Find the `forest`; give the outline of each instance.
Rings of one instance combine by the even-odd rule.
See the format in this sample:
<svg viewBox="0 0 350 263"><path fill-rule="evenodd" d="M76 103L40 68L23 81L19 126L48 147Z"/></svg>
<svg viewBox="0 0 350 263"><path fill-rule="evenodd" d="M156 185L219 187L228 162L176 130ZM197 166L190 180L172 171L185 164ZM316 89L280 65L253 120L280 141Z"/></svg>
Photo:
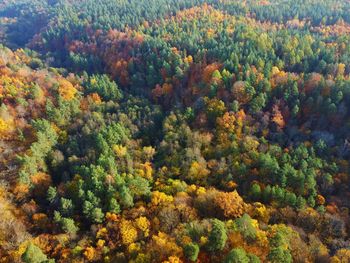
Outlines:
<svg viewBox="0 0 350 263"><path fill-rule="evenodd" d="M348 263L350 257L350 0L37 0L0 0L0 263L81 263L86 262L125 263L217 263Z"/></svg>

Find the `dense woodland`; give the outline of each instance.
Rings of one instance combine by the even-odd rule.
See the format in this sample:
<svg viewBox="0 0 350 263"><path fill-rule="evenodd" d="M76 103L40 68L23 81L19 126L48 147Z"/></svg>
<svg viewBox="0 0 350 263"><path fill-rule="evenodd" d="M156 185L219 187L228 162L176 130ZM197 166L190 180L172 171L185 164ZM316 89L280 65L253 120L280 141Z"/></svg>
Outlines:
<svg viewBox="0 0 350 263"><path fill-rule="evenodd" d="M50 263L55 262L124 262L137 263L160 262L166 263L195 262L254 263L262 262L279 263L301 262L350 263L350 158L350 2L346 0L245 0L0 0L0 262Z"/></svg>

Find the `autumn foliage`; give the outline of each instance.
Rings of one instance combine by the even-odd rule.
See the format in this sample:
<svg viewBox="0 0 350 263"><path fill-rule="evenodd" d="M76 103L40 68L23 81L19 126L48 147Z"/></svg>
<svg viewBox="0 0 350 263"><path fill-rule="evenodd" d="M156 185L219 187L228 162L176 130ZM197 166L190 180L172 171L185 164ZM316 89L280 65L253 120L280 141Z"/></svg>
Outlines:
<svg viewBox="0 0 350 263"><path fill-rule="evenodd" d="M0 262L124 262L137 263L238 262L243 263L272 262L349 262L349 219L350 95L350 2L345 0L309 1L277 0L273 1L189 0L134 0L36 1L0 1L0 150Z"/></svg>

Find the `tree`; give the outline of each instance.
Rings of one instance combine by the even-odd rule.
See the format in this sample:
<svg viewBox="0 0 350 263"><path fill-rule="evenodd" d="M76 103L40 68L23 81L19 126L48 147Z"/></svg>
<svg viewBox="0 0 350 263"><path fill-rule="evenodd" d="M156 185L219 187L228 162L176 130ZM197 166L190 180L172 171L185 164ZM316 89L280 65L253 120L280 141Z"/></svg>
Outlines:
<svg viewBox="0 0 350 263"><path fill-rule="evenodd" d="M212 74L211 81L214 85L219 85L222 81L222 76L219 70L215 70Z"/></svg>
<svg viewBox="0 0 350 263"><path fill-rule="evenodd" d="M148 237L149 235L150 229L150 223L148 219L146 217L142 216L135 220L135 224L138 229L142 231L142 235L145 237Z"/></svg>
<svg viewBox="0 0 350 263"><path fill-rule="evenodd" d="M244 202L242 198L237 191L227 192L222 192L215 189L209 189L203 193L198 195L197 199L195 201L195 206L203 215L212 217L229 218L237 218L241 216L244 212L246 208L246 204Z"/></svg>
<svg viewBox="0 0 350 263"><path fill-rule="evenodd" d="M260 111L265 107L266 103L266 95L265 93L261 93L259 94L251 100L250 105L250 110L252 113L256 113Z"/></svg>
<svg viewBox="0 0 350 263"><path fill-rule="evenodd" d="M238 101L236 100L235 100L231 103L230 107L230 111L231 110L236 113L237 111L238 113L239 107L240 106Z"/></svg>
<svg viewBox="0 0 350 263"><path fill-rule="evenodd" d="M83 205L83 212L86 217L87 218L92 222L96 223L100 223L103 221L104 215L101 208L97 207L96 206L96 205L89 201L85 201Z"/></svg>
<svg viewBox="0 0 350 263"><path fill-rule="evenodd" d="M115 82L110 80L110 78L106 75L94 75L90 77L85 76L86 80L85 80L84 84L86 87L87 94L96 93L101 96L104 100L109 101L109 100L118 101L123 98L123 95L119 88Z"/></svg>
<svg viewBox="0 0 350 263"><path fill-rule="evenodd" d="M255 240L256 239L257 231L253 224L253 220L248 214L244 214L242 217L235 220L235 223L239 232L243 235L246 240L250 241L250 242Z"/></svg>
<svg viewBox="0 0 350 263"><path fill-rule="evenodd" d="M229 252L224 261L224 263L250 263L250 260L248 256L247 255L245 250L241 248L236 248L234 249L233 249Z"/></svg>
<svg viewBox="0 0 350 263"><path fill-rule="evenodd" d="M57 197L57 191L55 187L50 186L47 191L47 199L50 203L51 204L55 203L58 198Z"/></svg>
<svg viewBox="0 0 350 263"><path fill-rule="evenodd" d="M222 250L225 246L227 238L227 234L225 224L221 221L217 219L213 219L211 222L212 226L208 239L208 250L212 252L220 250Z"/></svg>
<svg viewBox="0 0 350 263"><path fill-rule="evenodd" d="M75 224L73 219L67 218L62 218L61 221L61 226L63 231L69 234L74 235L75 235L78 230L79 230L77 226Z"/></svg>
<svg viewBox="0 0 350 263"><path fill-rule="evenodd" d="M253 200L256 201L260 200L261 196L261 188L259 184L255 183L251 186L250 193L250 195Z"/></svg>
<svg viewBox="0 0 350 263"><path fill-rule="evenodd" d="M256 93L254 88L247 82L243 81L236 81L233 86L232 89L232 93L235 99L239 102L243 104L244 104L250 101Z"/></svg>
<svg viewBox="0 0 350 263"><path fill-rule="evenodd" d="M305 207L306 203L306 201L302 196L298 196L296 202L296 207L299 209L303 209Z"/></svg>
<svg viewBox="0 0 350 263"><path fill-rule="evenodd" d="M207 114L209 120L213 123L215 123L217 117L221 117L224 113L226 109L225 104L223 101L216 99L218 98L210 99L206 98Z"/></svg>
<svg viewBox="0 0 350 263"><path fill-rule="evenodd" d="M68 101L73 99L78 91L77 90L72 84L72 83L66 80L67 79L63 79L59 81L59 87L58 91L60 96L64 98L63 99Z"/></svg>
<svg viewBox="0 0 350 263"><path fill-rule="evenodd" d="M188 243L184 248L184 252L186 257L190 260L194 262L195 260L196 262L199 252L199 246L195 243Z"/></svg>
<svg viewBox="0 0 350 263"><path fill-rule="evenodd" d="M350 250L345 248L342 248L341 250L340 248L332 258L331 261L332 263L335 262L333 263L349 262L350 260Z"/></svg>
<svg viewBox="0 0 350 263"><path fill-rule="evenodd" d="M132 223L132 221L126 220L123 219L120 224L120 230L122 241L124 245L128 245L134 242L137 238L137 230Z"/></svg>
<svg viewBox="0 0 350 263"><path fill-rule="evenodd" d="M95 259L96 252L95 248L91 246L90 246L86 248L83 254L85 258L89 261L93 261L94 257Z"/></svg>
<svg viewBox="0 0 350 263"><path fill-rule="evenodd" d="M127 208L133 207L134 203L133 197L129 190L126 186L122 186L120 190L120 205L121 203L122 207Z"/></svg>
<svg viewBox="0 0 350 263"><path fill-rule="evenodd" d="M272 121L277 125L278 129L283 129L285 125L285 121L281 112L278 106L279 105L274 105L273 108L272 117Z"/></svg>
<svg viewBox="0 0 350 263"><path fill-rule="evenodd" d="M289 206L295 207L297 199L296 195L293 193L287 192L285 196L285 201L287 205L291 205Z"/></svg>
<svg viewBox="0 0 350 263"><path fill-rule="evenodd" d="M262 262L260 261L259 257L255 256L257 255L252 254L248 254L249 260L250 263L258 263Z"/></svg>
<svg viewBox="0 0 350 263"><path fill-rule="evenodd" d="M276 234L270 239L270 251L268 255L268 258L271 263L277 263L282 262L291 263L292 261L292 256L289 250L288 249L288 241L286 235L282 230L278 230Z"/></svg>
<svg viewBox="0 0 350 263"><path fill-rule="evenodd" d="M281 263L279 262L291 263L292 261L292 257L289 251L290 250L286 250L282 247L280 246L278 247L273 247L270 251L268 255L269 262L274 263Z"/></svg>
<svg viewBox="0 0 350 263"><path fill-rule="evenodd" d="M133 176L135 177L129 180L128 179L127 185L132 195L137 198L140 198L144 196L149 196L151 193L151 189L149 185L149 181L139 176Z"/></svg>
<svg viewBox="0 0 350 263"><path fill-rule="evenodd" d="M119 214L121 210L120 207L119 203L118 202L115 198L111 198L109 202L109 209L108 207L109 212L116 213L114 214Z"/></svg>
<svg viewBox="0 0 350 263"><path fill-rule="evenodd" d="M55 223L60 225L61 229L65 232L71 235L75 235L78 230L79 230L77 226L75 224L73 219L69 218L62 217L60 213L56 211L54 213L54 219Z"/></svg>
<svg viewBox="0 0 350 263"><path fill-rule="evenodd" d="M47 261L47 257L42 251L42 250L31 242L30 242L22 256L22 260L26 263L42 263Z"/></svg>
<svg viewBox="0 0 350 263"><path fill-rule="evenodd" d="M73 212L74 208L74 206L72 200L68 199L62 197L61 200L61 205L60 212L65 216L71 216ZM49 193L52 194L52 191ZM52 198L51 196L50 200Z"/></svg>
<svg viewBox="0 0 350 263"><path fill-rule="evenodd" d="M236 190L232 192L219 192L214 199L215 204L217 205L220 210L219 210L225 218L226 217L231 218L235 218L239 217L243 214L246 207L246 205L241 197Z"/></svg>
<svg viewBox="0 0 350 263"><path fill-rule="evenodd" d="M210 173L210 170L207 169L207 164L203 161L201 162L193 161L190 167L188 174L188 179L195 183L205 182L205 181Z"/></svg>

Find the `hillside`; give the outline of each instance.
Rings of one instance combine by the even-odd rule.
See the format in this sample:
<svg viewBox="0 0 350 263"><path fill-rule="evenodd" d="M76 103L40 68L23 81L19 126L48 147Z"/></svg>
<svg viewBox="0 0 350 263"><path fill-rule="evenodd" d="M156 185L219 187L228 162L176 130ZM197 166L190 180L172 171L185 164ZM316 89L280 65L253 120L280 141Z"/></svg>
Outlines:
<svg viewBox="0 0 350 263"><path fill-rule="evenodd" d="M0 207L0 262L125 262L138 263L223 262L227 263L350 262L349 172L350 138L350 2L331 0L320 1L308 0L241 1L225 0L15 0L2 0L0 4Z"/></svg>

